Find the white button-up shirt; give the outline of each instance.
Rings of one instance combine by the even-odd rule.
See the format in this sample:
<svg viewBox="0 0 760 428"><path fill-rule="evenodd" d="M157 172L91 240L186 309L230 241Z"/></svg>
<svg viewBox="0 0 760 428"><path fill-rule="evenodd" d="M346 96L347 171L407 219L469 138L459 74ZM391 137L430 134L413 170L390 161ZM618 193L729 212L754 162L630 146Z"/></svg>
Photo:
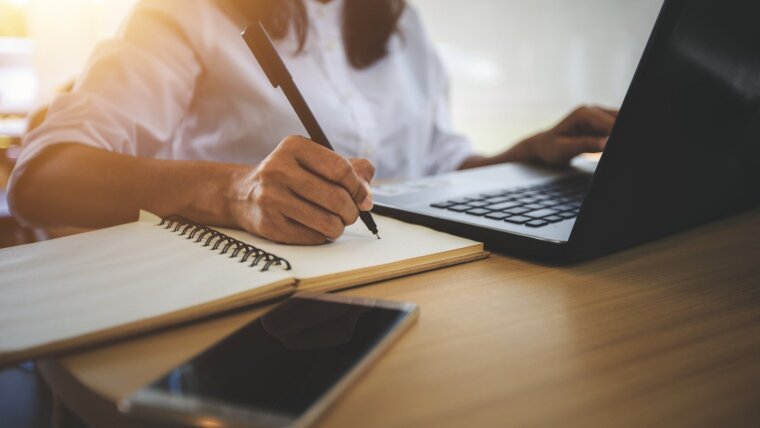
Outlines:
<svg viewBox="0 0 760 428"><path fill-rule="evenodd" d="M14 177L46 146L63 142L76 142L124 154L154 158L211 160L255 165L264 159L287 134L307 134L280 89L273 88L240 36L241 28L211 0L150 0L139 3L117 37L98 46L71 93L58 96L51 104L46 122L27 136L14 173ZM448 82L444 69L412 6L408 5L399 22L400 32L391 37L386 58L361 71L352 67L346 58L341 32L342 0L322 4L313 0L305 0L310 26L304 51L296 55L297 45L294 34L274 43L336 151L347 157L367 157L377 166L376 178L413 178L455 170L471 153L470 143L451 128L447 98Z"/></svg>

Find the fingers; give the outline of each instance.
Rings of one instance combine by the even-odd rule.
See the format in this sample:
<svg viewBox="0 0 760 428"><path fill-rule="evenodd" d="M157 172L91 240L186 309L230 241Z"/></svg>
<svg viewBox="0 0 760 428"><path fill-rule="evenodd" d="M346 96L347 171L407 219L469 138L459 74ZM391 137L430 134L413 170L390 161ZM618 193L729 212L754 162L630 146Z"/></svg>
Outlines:
<svg viewBox="0 0 760 428"><path fill-rule="evenodd" d="M596 107L580 107L570 114L564 123L566 133L570 134L579 135L608 136L611 132L615 122L616 116L616 112Z"/></svg>
<svg viewBox="0 0 760 428"><path fill-rule="evenodd" d="M313 203L326 210L339 216L344 225L349 225L354 223L358 217L359 212L355 203L347 191L342 187L331 182L325 180L320 177L307 172L297 172L295 171L287 177L287 187L295 194L305 200Z"/></svg>
<svg viewBox="0 0 760 428"><path fill-rule="evenodd" d="M282 215L271 218L264 226L265 232L260 235L275 242L286 244L305 245L317 245L326 243L328 238L322 234L295 221Z"/></svg>
<svg viewBox="0 0 760 428"><path fill-rule="evenodd" d="M503 156L510 156L512 160L531 161L554 165L563 165L579 154L602 151L611 132L617 116L617 110L598 107L580 107L567 116L555 127L525 140L506 152Z"/></svg>
<svg viewBox="0 0 760 428"><path fill-rule="evenodd" d="M367 192L367 195L363 201L359 204L359 208L363 211L370 211L373 207L372 195L370 185L375 173L375 167L369 160L360 158L351 158L349 160L357 173L364 181L363 184Z"/></svg>
<svg viewBox="0 0 760 428"><path fill-rule="evenodd" d="M559 137L556 144L556 152L551 163L559 164L566 163L576 156L583 153L593 153L603 151L607 138L605 137L591 137L586 136L582 137Z"/></svg>
<svg viewBox="0 0 760 428"><path fill-rule="evenodd" d="M332 240L336 240L343 234L345 227L343 220L338 216L333 213L300 198L296 197L292 202L282 207L281 211L282 215L313 231L317 232L324 237Z"/></svg>
<svg viewBox="0 0 760 428"><path fill-rule="evenodd" d="M578 155L583 153L596 152L602 151L606 143L607 137L581 136L577 137L573 136L562 136L550 135L546 138L536 143L536 160L545 164L558 166L565 165Z"/></svg>
<svg viewBox="0 0 760 428"><path fill-rule="evenodd" d="M292 197L287 190L280 192L273 192L257 190L253 192L259 194L236 206L238 221L240 227L250 232L275 242L287 244L308 245L315 245L325 243L328 239L324 234L282 215L283 207L290 205Z"/></svg>
<svg viewBox="0 0 760 428"><path fill-rule="evenodd" d="M265 191L260 195L252 200L251 206L243 212L248 221L243 223L244 228L256 234L273 241L288 244L312 245L325 243L329 239L336 239L343 233L344 227L340 218L301 199L287 190L287 188L277 192Z"/></svg>
<svg viewBox="0 0 760 428"><path fill-rule="evenodd" d="M302 137L288 137L281 144L281 148L291 153L294 159L305 169L343 187L351 196L353 201L362 209L366 207L369 194L367 186L349 161L332 151Z"/></svg>
<svg viewBox="0 0 760 428"><path fill-rule="evenodd" d="M257 167L239 181L243 190L235 193L243 196L236 201L230 210L236 218L236 223L245 229L274 241L293 244L319 244L329 239L334 240L343 234L345 226L355 223L359 215L359 209L367 210L373 208L368 184L374 174L374 167L369 161L362 159L348 160L302 137L288 137Z"/></svg>

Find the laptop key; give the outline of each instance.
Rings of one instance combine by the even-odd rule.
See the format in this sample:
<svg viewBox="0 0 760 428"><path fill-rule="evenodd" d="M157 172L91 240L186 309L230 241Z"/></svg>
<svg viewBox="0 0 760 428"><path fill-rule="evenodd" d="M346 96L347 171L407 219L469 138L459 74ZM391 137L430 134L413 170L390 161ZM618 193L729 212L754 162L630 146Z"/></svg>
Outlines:
<svg viewBox="0 0 760 428"><path fill-rule="evenodd" d="M524 205L525 207L530 209L535 210L544 208L543 204L537 203L532 203L534 204L530 204Z"/></svg>
<svg viewBox="0 0 760 428"><path fill-rule="evenodd" d="M518 216L512 216L504 219L504 221L516 224L523 224L528 222L532 220L531 218L517 215Z"/></svg>
<svg viewBox="0 0 760 428"><path fill-rule="evenodd" d="M508 197L502 196L499 196L495 197L490 197L486 199L486 201L492 204L502 203L510 200L512 198Z"/></svg>
<svg viewBox="0 0 760 428"><path fill-rule="evenodd" d="M561 205L554 206L551 208L557 211L570 211L574 209L572 206L565 204Z"/></svg>
<svg viewBox="0 0 760 428"><path fill-rule="evenodd" d="M562 217L557 215L555 215L551 216L543 217L542 219L549 222L554 223L565 220L566 219Z"/></svg>
<svg viewBox="0 0 760 428"><path fill-rule="evenodd" d="M520 215L525 213L531 211L530 209L522 207L516 207L514 208L506 209L501 212L503 212L515 215Z"/></svg>
<svg viewBox="0 0 760 428"><path fill-rule="evenodd" d="M540 227L549 224L547 221L538 219L534 219L524 224L530 227Z"/></svg>
<svg viewBox="0 0 760 428"><path fill-rule="evenodd" d="M476 208L466 211L466 214L476 216L482 216L491 212L492 211L482 208Z"/></svg>
<svg viewBox="0 0 760 428"><path fill-rule="evenodd" d="M497 204L494 204L488 205L488 208L492 210L499 211L503 210L520 206L521 204L511 201L509 202L505 202Z"/></svg>
<svg viewBox="0 0 760 428"><path fill-rule="evenodd" d="M536 200L532 198L528 197L522 197L516 201L519 202L523 204L531 204L535 202L536 202Z"/></svg>
<svg viewBox="0 0 760 428"><path fill-rule="evenodd" d="M577 217L577 214L572 212L562 212L558 214L558 215L566 219L573 218Z"/></svg>
<svg viewBox="0 0 760 428"><path fill-rule="evenodd" d="M468 205L464 205L458 204L460 205L455 205L447 207L447 209L456 212L464 212L468 210L472 209L472 207Z"/></svg>
<svg viewBox="0 0 760 428"><path fill-rule="evenodd" d="M456 204L464 204L472 200L474 200L473 198L465 197L462 198L454 199L449 200L449 202Z"/></svg>
<svg viewBox="0 0 760 428"><path fill-rule="evenodd" d="M469 205L473 207L483 207L489 204L489 202L484 201L480 201L474 200L476 201L471 201L467 202L467 205Z"/></svg>
<svg viewBox="0 0 760 428"><path fill-rule="evenodd" d="M507 213L501 212L492 212L490 213L485 215L484 217L490 219L498 220L502 220L506 218L511 216L512 215Z"/></svg>
<svg viewBox="0 0 760 428"><path fill-rule="evenodd" d="M560 212L552 209L538 209L540 210L531 211L523 214L526 216L534 218L540 218L548 216L555 215L559 213Z"/></svg>
<svg viewBox="0 0 760 428"><path fill-rule="evenodd" d="M453 205L455 205L454 203L446 201L447 202L443 202L435 203L431 204L430 206L434 208L445 209Z"/></svg>

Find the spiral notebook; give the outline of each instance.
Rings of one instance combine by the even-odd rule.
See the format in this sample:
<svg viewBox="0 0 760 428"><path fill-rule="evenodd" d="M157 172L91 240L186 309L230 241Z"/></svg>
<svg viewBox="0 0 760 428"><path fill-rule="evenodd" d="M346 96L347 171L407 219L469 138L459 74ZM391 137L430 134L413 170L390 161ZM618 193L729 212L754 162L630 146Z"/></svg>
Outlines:
<svg viewBox="0 0 760 428"><path fill-rule="evenodd" d="M383 239L377 241L360 222L349 227L341 238L329 244L308 247L275 244L242 231L202 226L177 217L162 219L143 211L137 222L38 243L0 250L0 366L69 350L178 323L304 290L330 291L400 276L487 257L482 244L380 216L375 217Z"/></svg>

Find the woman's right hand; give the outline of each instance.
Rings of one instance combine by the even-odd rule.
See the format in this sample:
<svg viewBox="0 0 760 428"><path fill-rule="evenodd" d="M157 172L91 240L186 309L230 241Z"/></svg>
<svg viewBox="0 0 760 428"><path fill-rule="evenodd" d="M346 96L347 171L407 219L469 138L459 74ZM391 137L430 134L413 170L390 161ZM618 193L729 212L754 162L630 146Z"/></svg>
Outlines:
<svg viewBox="0 0 760 428"><path fill-rule="evenodd" d="M229 207L235 223L242 228L262 237L281 243L313 245L336 239L343 234L344 228L358 220L359 210L367 211L373 208L369 184L374 174L374 166L366 159L347 159L303 137L289 136L282 140L273 152L254 169L234 179L233 199Z"/></svg>

